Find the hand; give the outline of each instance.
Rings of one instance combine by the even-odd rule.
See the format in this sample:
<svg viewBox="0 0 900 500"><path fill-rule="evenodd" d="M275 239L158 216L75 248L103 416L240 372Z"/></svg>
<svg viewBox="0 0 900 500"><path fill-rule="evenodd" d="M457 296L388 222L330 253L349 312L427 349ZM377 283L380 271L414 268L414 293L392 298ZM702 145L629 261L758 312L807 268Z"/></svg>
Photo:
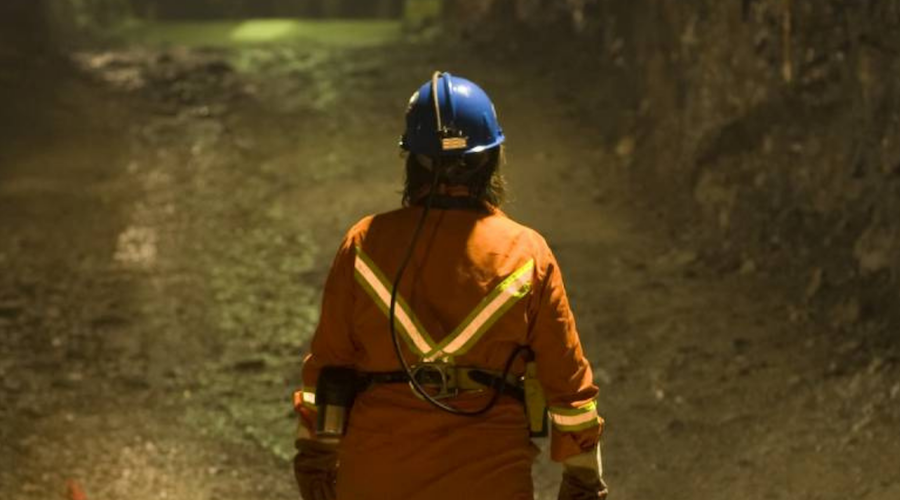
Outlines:
<svg viewBox="0 0 900 500"><path fill-rule="evenodd" d="M608 491L603 479L603 469L599 442L595 447L580 454L569 457L563 462L564 470L558 497L559 500L593 500L606 499Z"/></svg>
<svg viewBox="0 0 900 500"><path fill-rule="evenodd" d="M607 497L608 491L603 479L598 475L596 470L588 468L574 467L565 467L558 496L558 500L601 500Z"/></svg>
<svg viewBox="0 0 900 500"><path fill-rule="evenodd" d="M297 451L294 460L294 473L300 490L301 498L305 500L336 500L335 486L337 469L337 450L335 445L309 439L298 439L295 443Z"/></svg>

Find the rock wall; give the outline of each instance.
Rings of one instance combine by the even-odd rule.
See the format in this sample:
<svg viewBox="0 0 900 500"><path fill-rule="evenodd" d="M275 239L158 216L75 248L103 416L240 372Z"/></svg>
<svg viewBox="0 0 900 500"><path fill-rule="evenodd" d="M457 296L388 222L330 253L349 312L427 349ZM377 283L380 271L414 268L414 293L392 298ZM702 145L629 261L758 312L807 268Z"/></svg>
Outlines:
<svg viewBox="0 0 900 500"><path fill-rule="evenodd" d="M111 30L128 22L134 18L135 13L130 0L43 0L43 10L42 14L45 24L49 27L47 39L53 45L59 48L64 52L76 46L82 45L105 35Z"/></svg>
<svg viewBox="0 0 900 500"><path fill-rule="evenodd" d="M900 321L897 280L900 269L900 14L900 0L802 0L634 0L626 3L613 0L498 0L492 1L448 0L446 19L467 36L485 41L494 33L507 40L507 46L533 60L537 52L559 61L554 69L601 140L617 154L633 185L635 195L648 203L676 234L688 234L712 268L723 273L766 273L786 280L795 320L817 312L837 329L862 328L890 337L890 325Z"/></svg>
<svg viewBox="0 0 900 500"><path fill-rule="evenodd" d="M0 4L0 57L5 57L7 53L15 50L45 45L43 41L47 34L44 19L43 2L38 0L6 0Z"/></svg>

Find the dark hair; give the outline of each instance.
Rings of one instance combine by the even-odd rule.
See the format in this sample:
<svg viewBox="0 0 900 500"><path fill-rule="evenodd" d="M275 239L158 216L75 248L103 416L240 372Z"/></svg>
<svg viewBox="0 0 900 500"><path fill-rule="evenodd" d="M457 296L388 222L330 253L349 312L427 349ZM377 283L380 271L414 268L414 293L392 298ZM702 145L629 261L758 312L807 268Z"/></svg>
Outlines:
<svg viewBox="0 0 900 500"><path fill-rule="evenodd" d="M505 158L504 151L502 146L477 153L472 153L457 157L441 157L436 159L412 154L406 154L406 173L402 201L404 207L422 203L434 180L435 171L441 172L437 183L449 186L464 186L468 188L471 197L497 208L505 201L506 188L505 181L499 170ZM440 165L435 165L435 160L440 161Z"/></svg>

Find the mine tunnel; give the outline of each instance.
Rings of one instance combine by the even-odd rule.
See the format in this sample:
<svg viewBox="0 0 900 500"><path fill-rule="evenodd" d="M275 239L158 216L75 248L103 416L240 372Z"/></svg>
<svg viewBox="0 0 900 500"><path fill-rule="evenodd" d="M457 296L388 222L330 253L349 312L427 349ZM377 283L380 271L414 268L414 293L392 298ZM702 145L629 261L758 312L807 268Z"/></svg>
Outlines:
<svg viewBox="0 0 900 500"><path fill-rule="evenodd" d="M825 499L897 500L900 496L900 286L900 0L634 0L282 0L3 0L0 17L0 498L14 500L301 498L292 470L299 421L327 407L317 392L307 413L293 395L304 387L306 355L331 348L330 331L349 331L343 366L359 376L373 342L385 349L384 369L407 383L359 389L333 468L339 491L404 491L393 486L423 483L395 498L422 498L439 483L449 491L484 491L515 460L525 460L522 498L563 499L570 460L602 443L603 477L614 500ZM451 332L482 299L491 315L475 335L500 364L514 344L530 347L547 402L549 437L529 437L515 391L529 380L525 361L514 359L505 379L440 401L463 406L510 385L494 408L477 417L448 415L426 402L413 383L457 367L415 357L417 327L439 337ZM487 166L506 196L468 206L431 192ZM509 432L494 429L482 439L459 439L506 410L525 452L492 445ZM503 228L446 239L459 218L497 221ZM527 263L474 272L474 254L485 267L529 248L548 249ZM375 421L379 393L406 403L398 418ZM422 212L424 232L390 226L391 215ZM359 243L361 223L368 232L395 231L378 250ZM428 367L421 380L388 354L392 339L399 354ZM436 179L432 189L408 194L414 167ZM442 424L410 442L411 429L431 418ZM453 120L471 104L481 117L463 126ZM418 151L417 129L441 152ZM558 320L540 323L544 296ZM402 471L433 471L432 484ZM362 448L383 463L358 464ZM417 122L418 108L445 120ZM373 472L379 484L348 484ZM485 281L483 293L469 293L475 276ZM391 307L392 280L399 274L398 301ZM352 304L328 318L329 303ZM541 236L513 240L509 229ZM471 101L480 88L491 101ZM482 239L507 250L482 249Z"/></svg>

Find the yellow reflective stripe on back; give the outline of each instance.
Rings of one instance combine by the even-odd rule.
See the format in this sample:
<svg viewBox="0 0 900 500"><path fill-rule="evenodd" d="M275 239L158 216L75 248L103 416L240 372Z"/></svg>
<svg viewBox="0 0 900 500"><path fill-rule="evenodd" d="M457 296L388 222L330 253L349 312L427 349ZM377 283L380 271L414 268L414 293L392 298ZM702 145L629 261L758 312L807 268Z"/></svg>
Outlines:
<svg viewBox="0 0 900 500"><path fill-rule="evenodd" d="M549 416L558 430L566 432L573 432L593 427L599 425L600 421L595 402L591 402L581 407L577 408L549 407Z"/></svg>
<svg viewBox="0 0 900 500"><path fill-rule="evenodd" d="M526 295L531 288L534 261L530 260L496 286L452 333L439 344L433 341L402 297L398 296L395 317L398 329L402 333L410 348L429 362L441 358L446 358L465 353L519 300ZM361 249L356 247L355 274L356 278L386 316L389 315L390 291L392 285L374 263Z"/></svg>
<svg viewBox="0 0 900 500"><path fill-rule="evenodd" d="M383 275L359 247L357 249L357 257L355 261L355 274L357 279L379 307L388 316L391 297L390 289L392 285L387 282ZM420 355L424 355L432 350L434 343L421 326L405 302L398 295L395 317L398 329L403 333L410 347Z"/></svg>
<svg viewBox="0 0 900 500"><path fill-rule="evenodd" d="M499 284L470 314L459 327L429 353L425 357L426 361L463 354L470 349L493 324L503 316L516 302L527 294L531 287L532 273L534 266L534 261L530 260Z"/></svg>

